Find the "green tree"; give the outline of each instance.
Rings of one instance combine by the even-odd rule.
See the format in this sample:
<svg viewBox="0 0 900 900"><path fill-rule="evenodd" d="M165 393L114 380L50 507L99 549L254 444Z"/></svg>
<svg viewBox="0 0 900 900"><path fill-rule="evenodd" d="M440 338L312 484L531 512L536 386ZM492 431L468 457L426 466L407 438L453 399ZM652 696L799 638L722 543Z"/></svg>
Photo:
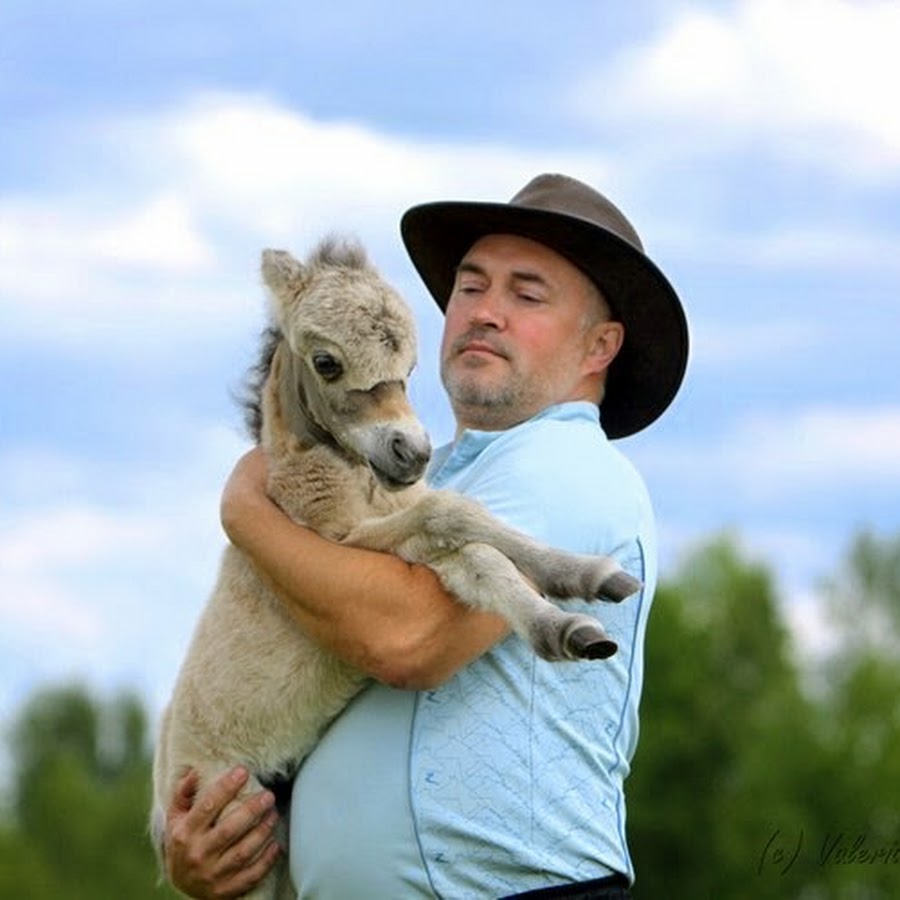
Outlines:
<svg viewBox="0 0 900 900"><path fill-rule="evenodd" d="M804 900L888 900L900 896L900 632L900 538L884 541L863 533L824 588L836 632L836 651L825 659L814 682L802 678L775 597L773 576L764 566L743 558L733 540L723 536L690 557L672 580L661 586L648 630L646 687L642 711L642 739L629 789L629 832L637 870L636 898L800 898ZM805 694L800 683L819 684L817 691Z"/></svg>
<svg viewBox="0 0 900 900"><path fill-rule="evenodd" d="M841 635L841 650L828 663L840 673L840 658L847 659L852 666L858 657L874 655L896 660L900 647L900 534L892 538L881 538L869 531L864 531L855 538L837 573L823 581L823 587L830 617Z"/></svg>
<svg viewBox="0 0 900 900"><path fill-rule="evenodd" d="M786 628L780 618L772 574L763 565L743 558L733 538L725 536L698 551L687 560L671 582L660 586L648 629L641 743L629 787L629 833L637 871L636 898L745 898L798 896L809 875L799 859L787 871L781 856L791 853L807 825L805 798L816 791L815 738L809 727L813 710L801 692Z"/></svg>
<svg viewBox="0 0 900 900"><path fill-rule="evenodd" d="M0 896L36 899L65 897L74 900L137 900L175 895L157 884L156 868L146 831L150 776L145 713L138 699L128 694L100 703L81 687L61 687L40 691L23 708L13 728L11 744L14 772L10 820L0 829Z"/></svg>
<svg viewBox="0 0 900 900"><path fill-rule="evenodd" d="M841 897L890 898L900 897L900 535L888 539L864 531L856 537L836 574L823 583L826 601L837 635L834 650L824 662L821 733L830 777L816 799L817 815L826 833L816 848L829 881Z"/></svg>

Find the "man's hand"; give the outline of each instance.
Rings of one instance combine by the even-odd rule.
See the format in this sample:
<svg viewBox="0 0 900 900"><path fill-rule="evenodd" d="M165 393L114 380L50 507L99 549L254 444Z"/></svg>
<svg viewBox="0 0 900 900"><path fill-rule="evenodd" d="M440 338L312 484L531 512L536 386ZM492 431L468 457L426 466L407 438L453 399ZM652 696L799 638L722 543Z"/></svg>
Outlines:
<svg viewBox="0 0 900 900"><path fill-rule="evenodd" d="M274 808L274 795L268 791L257 793L242 802L225 816L221 816L227 806L236 799L249 777L246 768L237 767L222 776L198 794L198 775L192 770L180 782L166 816L165 859L169 879L178 890L198 900L225 900L242 896L258 884L272 868L280 852L273 833L279 817Z"/></svg>
<svg viewBox="0 0 900 900"><path fill-rule="evenodd" d="M242 456L233 470L226 483L221 500L220 509L220 518L226 534L233 540L239 533L239 527L249 517L253 517L255 505L262 503L267 505L271 503L266 494L268 474L267 455L261 447L255 447Z"/></svg>

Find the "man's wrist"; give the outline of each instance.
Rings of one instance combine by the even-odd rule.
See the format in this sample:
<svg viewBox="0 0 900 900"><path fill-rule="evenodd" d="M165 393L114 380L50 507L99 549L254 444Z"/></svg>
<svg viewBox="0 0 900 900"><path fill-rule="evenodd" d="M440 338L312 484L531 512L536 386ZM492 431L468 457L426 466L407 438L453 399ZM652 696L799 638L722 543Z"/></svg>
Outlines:
<svg viewBox="0 0 900 900"><path fill-rule="evenodd" d="M223 497L220 513L222 527L232 544L244 548L250 537L249 527L260 522L265 517L279 511L277 506L262 490L248 486L235 487L230 485Z"/></svg>

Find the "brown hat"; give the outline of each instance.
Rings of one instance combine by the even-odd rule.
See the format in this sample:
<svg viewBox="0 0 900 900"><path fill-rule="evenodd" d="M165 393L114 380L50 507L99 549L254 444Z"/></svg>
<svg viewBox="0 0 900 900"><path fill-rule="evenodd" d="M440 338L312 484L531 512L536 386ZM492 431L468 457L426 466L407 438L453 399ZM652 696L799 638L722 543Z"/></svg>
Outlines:
<svg viewBox="0 0 900 900"><path fill-rule="evenodd" d="M632 435L657 419L672 401L682 381L688 356L688 333L684 310L670 282L645 254L637 233L620 211L600 193L578 181L563 175L543 174L530 181L509 203L437 202L415 206L406 212L401 221L401 234L409 254L424 283L443 311L450 297L458 265L475 241L488 234L511 234L535 240L565 257L597 284L612 309L613 317L624 324L625 342L609 370L600 416L605 431L611 439Z"/></svg>

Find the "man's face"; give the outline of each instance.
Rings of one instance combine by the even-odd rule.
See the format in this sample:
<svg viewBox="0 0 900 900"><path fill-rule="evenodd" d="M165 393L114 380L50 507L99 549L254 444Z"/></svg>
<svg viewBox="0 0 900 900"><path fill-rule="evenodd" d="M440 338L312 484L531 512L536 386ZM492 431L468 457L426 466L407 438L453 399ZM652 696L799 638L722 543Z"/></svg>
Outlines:
<svg viewBox="0 0 900 900"><path fill-rule="evenodd" d="M622 325L608 321L605 306L595 287L580 270L554 251L532 240L512 235L489 235L476 242L461 261L447 309L441 352L441 376L460 426L494 431L519 423L552 404L579 399L597 401L602 375L621 343Z"/></svg>

